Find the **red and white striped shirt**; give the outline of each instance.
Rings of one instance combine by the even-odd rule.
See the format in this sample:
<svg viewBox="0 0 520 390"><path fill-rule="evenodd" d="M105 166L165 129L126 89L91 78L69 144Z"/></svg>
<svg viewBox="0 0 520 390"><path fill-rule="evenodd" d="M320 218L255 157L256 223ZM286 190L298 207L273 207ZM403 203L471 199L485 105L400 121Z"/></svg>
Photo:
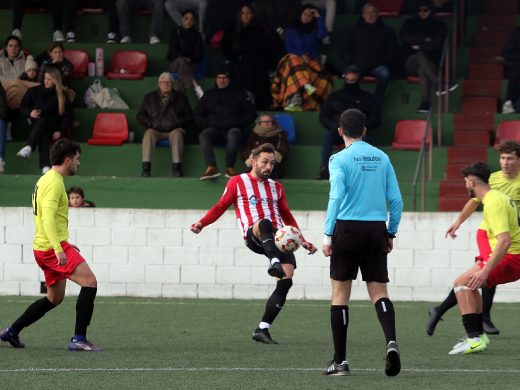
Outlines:
<svg viewBox="0 0 520 390"><path fill-rule="evenodd" d="M203 227L215 222L228 208L232 204L234 204L236 215L241 224L244 238L246 237L247 229L257 221L261 219L266 219L270 220L276 230L280 229L284 225L298 226L287 204L286 199L285 192L281 184L271 179L263 180L256 179L248 173L245 173L231 178L228 182L221 198L206 214L200 221Z"/></svg>

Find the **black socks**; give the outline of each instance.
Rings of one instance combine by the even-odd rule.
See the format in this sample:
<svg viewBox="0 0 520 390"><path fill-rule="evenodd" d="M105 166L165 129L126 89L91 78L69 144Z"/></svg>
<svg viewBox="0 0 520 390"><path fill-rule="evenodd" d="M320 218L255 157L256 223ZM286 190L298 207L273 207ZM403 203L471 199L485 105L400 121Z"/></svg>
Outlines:
<svg viewBox="0 0 520 390"><path fill-rule="evenodd" d="M457 301L455 293L453 289L452 288L449 294L445 299L437 308L437 312L439 317L441 316L454 306L457 305Z"/></svg>
<svg viewBox="0 0 520 390"><path fill-rule="evenodd" d="M349 320L349 311L348 306L331 305L331 325L333 340L335 354L334 355L334 359L337 364L341 364L346 358L346 353L347 331Z"/></svg>
<svg viewBox="0 0 520 390"><path fill-rule="evenodd" d="M38 300L31 304L21 316L14 322L10 328L14 332L18 333L22 331L22 329L29 326L40 319L49 311L57 306L49 301L47 297L45 297Z"/></svg>
<svg viewBox="0 0 520 390"><path fill-rule="evenodd" d="M292 279L283 279L278 281L275 289L270 297L267 302L264 314L261 321L271 325L283 307L288 293L293 284Z"/></svg>
<svg viewBox="0 0 520 390"><path fill-rule="evenodd" d="M375 308L382 328L385 335L387 345L391 341L396 341L395 316L393 305L389 298L380 298L375 304Z"/></svg>
<svg viewBox="0 0 520 390"><path fill-rule="evenodd" d="M480 336L483 332L482 321L482 314L471 313L469 314L462 315L462 321L468 337L473 338Z"/></svg>
<svg viewBox="0 0 520 390"><path fill-rule="evenodd" d="M86 336L87 328L89 326L92 316L94 308L94 301L97 292L97 288L89 287L82 287L78 296L76 306L76 316L75 335L80 336Z"/></svg>

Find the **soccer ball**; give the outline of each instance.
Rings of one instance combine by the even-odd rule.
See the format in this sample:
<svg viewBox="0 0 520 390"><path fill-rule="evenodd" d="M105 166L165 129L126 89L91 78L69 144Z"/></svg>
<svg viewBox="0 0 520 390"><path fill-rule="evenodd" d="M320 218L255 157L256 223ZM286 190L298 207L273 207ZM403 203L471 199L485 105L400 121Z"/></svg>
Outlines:
<svg viewBox="0 0 520 390"><path fill-rule="evenodd" d="M301 233L298 228L292 226L286 225L277 231L275 235L275 243L277 247L280 251L285 252L291 253L297 250L301 245L302 241L302 237Z"/></svg>

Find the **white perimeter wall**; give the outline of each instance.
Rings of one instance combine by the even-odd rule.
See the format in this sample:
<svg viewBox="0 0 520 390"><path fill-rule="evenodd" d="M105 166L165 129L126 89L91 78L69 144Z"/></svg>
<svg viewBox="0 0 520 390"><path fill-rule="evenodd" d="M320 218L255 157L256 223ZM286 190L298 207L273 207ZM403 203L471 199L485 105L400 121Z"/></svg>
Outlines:
<svg viewBox="0 0 520 390"><path fill-rule="evenodd" d="M151 210L85 208L70 210L70 242L77 245L97 276L99 295L114 296L263 299L273 290L273 280L267 274L267 259L250 251L244 246L238 224L230 210L218 221L197 235L189 232L189 226L203 215L203 211ZM442 300L449 290L453 279L472 264L476 254L475 233L481 216L478 212L463 225L456 240L444 239L444 232L457 214L439 213L404 213L394 249L389 258L390 295L393 300L432 301ZM43 275L35 263L32 252L33 222L31 208L0 208L0 295L38 295ZM328 260L319 252L311 256L300 250L296 254L298 266L290 294L291 299L330 299ZM294 212L295 216L306 238L321 248L325 212ZM520 281L497 288L496 301L520 302ZM358 278L353 289L353 299L368 299L364 285ZM79 288L69 281L68 293L77 293Z"/></svg>

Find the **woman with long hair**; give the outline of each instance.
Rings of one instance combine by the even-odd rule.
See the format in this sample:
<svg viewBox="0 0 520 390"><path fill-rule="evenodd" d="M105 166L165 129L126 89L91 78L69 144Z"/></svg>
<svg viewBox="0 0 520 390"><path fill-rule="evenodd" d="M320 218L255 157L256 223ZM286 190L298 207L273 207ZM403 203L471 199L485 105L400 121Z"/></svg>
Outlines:
<svg viewBox="0 0 520 390"><path fill-rule="evenodd" d="M39 163L43 173L50 169L49 150L49 141L55 141L62 137L72 126L73 118L73 114L72 105L68 95L68 88L63 85L61 73L55 68L52 67L47 69L43 75L43 84L29 89L21 101L20 112L31 120L31 131L25 145L17 154L19 157L28 158L33 150L38 146L40 156Z"/></svg>
<svg viewBox="0 0 520 390"><path fill-rule="evenodd" d="M64 57L64 45L60 42L52 42L49 46L46 52L38 56L36 60L40 65L39 82L43 83L43 76L47 69L56 68L61 74L62 84L72 89L72 84L73 64Z"/></svg>
<svg viewBox="0 0 520 390"><path fill-rule="evenodd" d="M287 111L309 111L318 110L322 102L326 100L331 88L331 78L322 66L319 46L322 39L329 35L324 22L316 7L309 5L304 5L297 19L285 32L285 46L287 54L279 62L276 73L271 86L271 90L275 108L282 108Z"/></svg>

